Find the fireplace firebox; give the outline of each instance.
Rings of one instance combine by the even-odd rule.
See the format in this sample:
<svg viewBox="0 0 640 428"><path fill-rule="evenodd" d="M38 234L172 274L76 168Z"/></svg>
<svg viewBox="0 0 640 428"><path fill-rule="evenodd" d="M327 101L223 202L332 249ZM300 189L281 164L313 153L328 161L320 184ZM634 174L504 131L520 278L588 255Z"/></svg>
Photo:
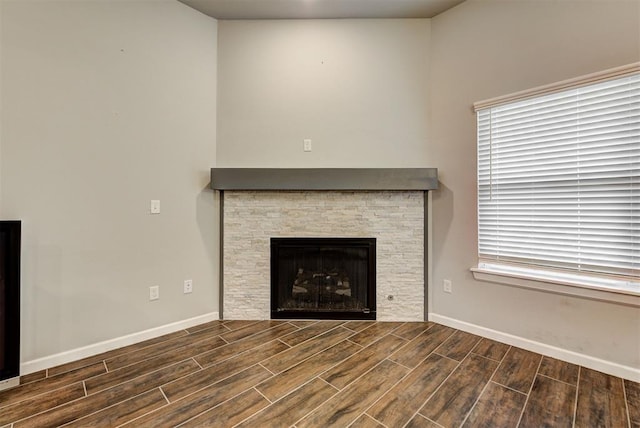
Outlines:
<svg viewBox="0 0 640 428"><path fill-rule="evenodd" d="M271 319L353 319L376 320L376 283L376 238L271 238Z"/></svg>

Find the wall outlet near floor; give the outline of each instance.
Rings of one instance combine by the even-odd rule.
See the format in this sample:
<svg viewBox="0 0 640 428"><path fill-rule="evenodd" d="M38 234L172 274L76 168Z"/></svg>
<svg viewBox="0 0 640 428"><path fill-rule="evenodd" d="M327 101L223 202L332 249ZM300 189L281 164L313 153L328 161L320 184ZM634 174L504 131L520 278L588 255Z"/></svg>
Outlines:
<svg viewBox="0 0 640 428"><path fill-rule="evenodd" d="M306 152L311 152L312 150L312 140L310 139L304 139L303 142L303 151Z"/></svg>
<svg viewBox="0 0 640 428"><path fill-rule="evenodd" d="M159 286L155 285L157 286L150 286L149 289L149 300L151 301L160 299L159 298Z"/></svg>
<svg viewBox="0 0 640 428"><path fill-rule="evenodd" d="M193 281L190 279L186 280L184 282L183 290L184 294L192 293L193 289Z"/></svg>
<svg viewBox="0 0 640 428"><path fill-rule="evenodd" d="M445 279L443 281L443 291L447 293L452 293L452 284L451 280Z"/></svg>

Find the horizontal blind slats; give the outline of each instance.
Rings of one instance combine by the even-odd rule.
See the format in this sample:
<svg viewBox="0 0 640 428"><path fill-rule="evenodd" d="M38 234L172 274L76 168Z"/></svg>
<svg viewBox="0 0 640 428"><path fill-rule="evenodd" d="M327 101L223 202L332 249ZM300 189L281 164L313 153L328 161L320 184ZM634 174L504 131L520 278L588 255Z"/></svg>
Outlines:
<svg viewBox="0 0 640 428"><path fill-rule="evenodd" d="M569 269L637 276L640 267L640 133L640 72L625 77L477 110L478 164L478 237L479 253L482 258Z"/></svg>

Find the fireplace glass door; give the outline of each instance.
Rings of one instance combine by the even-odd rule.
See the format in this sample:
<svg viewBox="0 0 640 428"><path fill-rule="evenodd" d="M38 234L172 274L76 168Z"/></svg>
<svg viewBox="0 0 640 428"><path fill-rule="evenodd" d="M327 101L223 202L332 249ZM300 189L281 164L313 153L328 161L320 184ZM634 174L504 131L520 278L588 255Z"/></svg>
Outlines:
<svg viewBox="0 0 640 428"><path fill-rule="evenodd" d="M287 319L303 318L326 319L375 319L375 238L271 238L271 310L272 318Z"/></svg>

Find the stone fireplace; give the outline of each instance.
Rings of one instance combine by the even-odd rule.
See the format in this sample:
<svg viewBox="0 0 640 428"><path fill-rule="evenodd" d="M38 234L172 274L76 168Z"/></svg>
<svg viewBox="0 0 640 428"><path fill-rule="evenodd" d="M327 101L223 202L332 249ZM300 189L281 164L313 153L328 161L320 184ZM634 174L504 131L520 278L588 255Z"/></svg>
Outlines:
<svg viewBox="0 0 640 428"><path fill-rule="evenodd" d="M326 266L292 266L303 262L304 257L290 259L282 292L292 305L292 298L308 305L330 306L316 316L309 314L296 316L295 311L278 310L278 302L272 299L271 286L275 267L272 257L272 243L289 239L321 239L338 241L346 238L375 241L374 279L375 290L355 319L376 319L382 321L421 321L425 319L427 264L427 247L426 226L428 222L427 191L436 187L436 169L390 170L338 170L339 181L327 183L326 177L335 177L329 169L311 170L293 170L293 175L302 174L300 181L291 175L291 170L233 169L228 176L229 170L212 169L212 188L221 191L221 315L224 319L325 318L346 319L354 314L331 314L336 307L353 303L343 296L347 293L357 294L351 288L351 281L363 281L358 271L347 272L346 266L337 262L341 257L333 246L329 251ZM327 293L320 296L318 289L321 285ZM321 300L314 303L312 295Z"/></svg>

